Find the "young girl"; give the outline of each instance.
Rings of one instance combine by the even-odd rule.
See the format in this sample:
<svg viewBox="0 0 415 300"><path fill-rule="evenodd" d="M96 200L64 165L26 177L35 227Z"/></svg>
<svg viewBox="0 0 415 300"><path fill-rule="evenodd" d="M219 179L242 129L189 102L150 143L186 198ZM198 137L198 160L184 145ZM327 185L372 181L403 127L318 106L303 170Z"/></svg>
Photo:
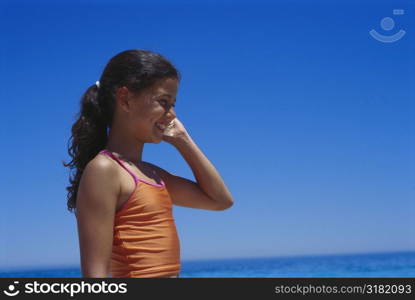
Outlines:
<svg viewBox="0 0 415 300"><path fill-rule="evenodd" d="M180 74L165 57L150 51L134 49L121 52L110 59L98 81L87 89L81 100L81 109L77 120L72 127L72 141L68 151L73 160L64 166L77 169L68 186L68 209L75 212L78 228L82 277L178 277L180 272L180 245L172 212L172 205L217 211L227 209L233 205L232 196L215 168L197 146L177 117L174 109ZM196 182L175 175L151 163L142 160L142 154L145 143L159 143L163 141L168 142L178 150L193 171Z"/></svg>

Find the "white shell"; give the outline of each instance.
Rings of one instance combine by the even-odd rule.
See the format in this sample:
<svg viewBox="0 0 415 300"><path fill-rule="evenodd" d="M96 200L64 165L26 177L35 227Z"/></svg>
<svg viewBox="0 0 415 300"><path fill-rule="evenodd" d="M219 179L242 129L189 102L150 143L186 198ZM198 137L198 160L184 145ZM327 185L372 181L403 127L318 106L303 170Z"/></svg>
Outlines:
<svg viewBox="0 0 415 300"><path fill-rule="evenodd" d="M173 136L173 132L172 128L167 127L164 131L163 134L167 136Z"/></svg>

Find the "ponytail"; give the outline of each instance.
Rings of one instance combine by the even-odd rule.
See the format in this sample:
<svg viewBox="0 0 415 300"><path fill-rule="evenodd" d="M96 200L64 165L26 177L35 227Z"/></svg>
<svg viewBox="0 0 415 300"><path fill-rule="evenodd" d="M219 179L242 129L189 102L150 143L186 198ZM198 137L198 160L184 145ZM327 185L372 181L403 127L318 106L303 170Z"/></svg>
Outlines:
<svg viewBox="0 0 415 300"><path fill-rule="evenodd" d="M77 191L82 174L88 162L96 156L99 151L105 147L108 138L107 133L107 127L108 125L103 110L100 106L98 101L99 91L97 84L90 86L81 98L81 112L77 115L78 119L72 126L71 146L68 148L68 152L72 159L68 164L63 163L64 166L71 169L76 168L76 172L70 179L71 186L65 187L68 192L67 197L67 209L72 212L76 206Z"/></svg>

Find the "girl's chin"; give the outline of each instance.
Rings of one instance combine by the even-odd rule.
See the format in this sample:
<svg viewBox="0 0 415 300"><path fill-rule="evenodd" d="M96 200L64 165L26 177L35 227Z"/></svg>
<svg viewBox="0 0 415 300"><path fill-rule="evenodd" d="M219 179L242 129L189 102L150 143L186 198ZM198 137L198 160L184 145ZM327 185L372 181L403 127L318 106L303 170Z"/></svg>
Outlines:
<svg viewBox="0 0 415 300"><path fill-rule="evenodd" d="M157 131L156 132L154 135L160 143L160 141L161 141L163 137L163 132L159 129L157 128L153 131Z"/></svg>

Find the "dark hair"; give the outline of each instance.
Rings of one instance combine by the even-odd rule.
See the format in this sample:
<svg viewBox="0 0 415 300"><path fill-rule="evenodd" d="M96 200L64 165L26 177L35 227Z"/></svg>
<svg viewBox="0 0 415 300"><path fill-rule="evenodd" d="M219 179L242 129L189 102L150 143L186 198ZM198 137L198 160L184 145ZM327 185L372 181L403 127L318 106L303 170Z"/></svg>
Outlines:
<svg viewBox="0 0 415 300"><path fill-rule="evenodd" d="M89 87L81 98L80 111L76 116L77 120L72 126L71 135L69 142L68 152L72 159L68 164L63 161L63 165L71 169L76 168L76 173L69 179L71 185L65 188L68 192L67 197L67 209L72 212L76 207L77 192L80 180L84 169L90 160L92 159L106 146L108 137L108 128L112 128L112 123L115 105L114 96L118 87L126 86L132 92L139 92L150 87L160 79L169 78L174 78L180 81L180 75L177 69L166 58L159 54L148 50L133 49L124 51L112 57L106 66L99 80L99 87L95 84Z"/></svg>

